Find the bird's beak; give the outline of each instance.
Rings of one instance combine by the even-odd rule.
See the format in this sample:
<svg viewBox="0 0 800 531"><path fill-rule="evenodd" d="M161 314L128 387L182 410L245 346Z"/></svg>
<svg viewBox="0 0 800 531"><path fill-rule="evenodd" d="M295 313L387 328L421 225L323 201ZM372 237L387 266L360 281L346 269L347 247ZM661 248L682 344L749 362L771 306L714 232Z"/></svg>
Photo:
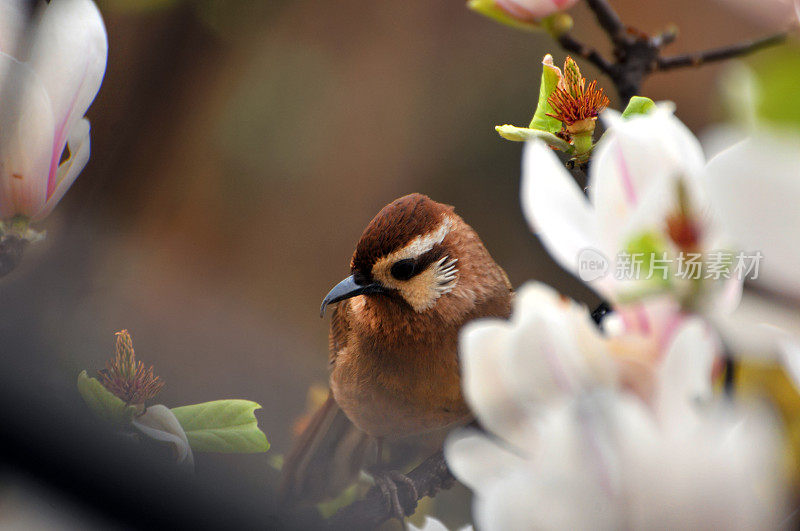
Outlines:
<svg viewBox="0 0 800 531"><path fill-rule="evenodd" d="M363 284L358 284L352 275L351 275L336 285L325 297L322 302L320 314L323 318L327 305L356 296L364 294L377 293L382 293L386 291L384 287L377 283Z"/></svg>

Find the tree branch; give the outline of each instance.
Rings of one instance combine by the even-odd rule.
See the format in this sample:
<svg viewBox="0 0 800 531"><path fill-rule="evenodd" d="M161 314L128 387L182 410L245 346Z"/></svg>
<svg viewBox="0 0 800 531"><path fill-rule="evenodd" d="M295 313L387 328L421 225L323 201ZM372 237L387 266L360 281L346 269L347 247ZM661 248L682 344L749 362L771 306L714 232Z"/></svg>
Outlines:
<svg viewBox="0 0 800 531"><path fill-rule="evenodd" d="M450 488L456 480L446 465L443 451L439 450L406 475L412 481L417 491L419 499L412 499L408 489L399 484L398 496L405 513L412 514L419 500L426 496L432 497L441 490ZM392 517L391 510L387 505L378 487L372 487L363 499L355 502L341 509L329 519L328 523L332 529L373 529Z"/></svg>
<svg viewBox="0 0 800 531"><path fill-rule="evenodd" d="M745 42L729 46L689 54L685 54L667 57L660 57L657 62L656 70L662 71L689 66L697 66L712 62L723 60L748 54L767 47L783 43L787 38L787 33L784 32L756 40Z"/></svg>
<svg viewBox="0 0 800 531"><path fill-rule="evenodd" d="M573 36L566 32L558 35L557 39L560 45L566 50L586 59L599 68L604 74L611 75L612 64L608 61L596 50L587 46L573 37Z"/></svg>
<svg viewBox="0 0 800 531"><path fill-rule="evenodd" d="M621 39L625 32L625 26L615 11L606 0L587 0L587 5L594 13L600 25L615 43Z"/></svg>

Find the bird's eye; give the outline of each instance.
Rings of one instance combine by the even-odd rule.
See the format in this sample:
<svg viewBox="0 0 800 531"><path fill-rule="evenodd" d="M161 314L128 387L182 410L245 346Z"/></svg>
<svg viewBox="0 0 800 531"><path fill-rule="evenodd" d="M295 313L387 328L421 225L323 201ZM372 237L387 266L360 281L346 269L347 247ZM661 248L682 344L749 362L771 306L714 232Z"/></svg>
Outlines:
<svg viewBox="0 0 800 531"><path fill-rule="evenodd" d="M413 259L403 259L394 263L391 268L391 275L398 280L407 280L414 276L416 269L416 261Z"/></svg>

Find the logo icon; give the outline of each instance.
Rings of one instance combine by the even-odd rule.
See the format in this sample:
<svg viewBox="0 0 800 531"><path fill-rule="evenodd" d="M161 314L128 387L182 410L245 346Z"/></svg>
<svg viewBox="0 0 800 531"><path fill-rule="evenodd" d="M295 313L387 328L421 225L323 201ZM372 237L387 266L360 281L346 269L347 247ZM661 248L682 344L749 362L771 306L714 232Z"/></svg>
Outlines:
<svg viewBox="0 0 800 531"><path fill-rule="evenodd" d="M584 248L579 253L577 259L577 269L579 278L583 281L588 282L594 281L607 275L610 267L608 259L598 250L591 248Z"/></svg>

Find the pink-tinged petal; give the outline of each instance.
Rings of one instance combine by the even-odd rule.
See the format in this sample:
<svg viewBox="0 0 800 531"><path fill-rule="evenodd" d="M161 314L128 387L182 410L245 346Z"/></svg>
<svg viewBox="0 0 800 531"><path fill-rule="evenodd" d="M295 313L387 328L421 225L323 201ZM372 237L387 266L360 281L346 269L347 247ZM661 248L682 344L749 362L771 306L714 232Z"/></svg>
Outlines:
<svg viewBox="0 0 800 531"><path fill-rule="evenodd" d="M652 186L660 182L662 187L667 183L683 177L691 179L702 174L705 161L699 142L683 124L674 116L669 108L661 106L651 113L622 119L617 112L605 111L603 117L609 128L598 144L594 154L589 176L589 197L597 213L598 232L604 235L604 244L615 248L613 252L620 252L618 246L624 230L629 227L630 218L644 198L652 196L649 192Z"/></svg>
<svg viewBox="0 0 800 531"><path fill-rule="evenodd" d="M34 221L47 217L62 198L86 165L90 155L90 125L87 119L81 119L70 132L67 143L69 148L70 154L69 158L60 164L57 171L56 188L47 200L43 208L33 216Z"/></svg>
<svg viewBox="0 0 800 531"><path fill-rule="evenodd" d="M523 157L523 169L521 197L523 212L531 227L537 234L551 255L564 269L578 275L578 256L586 249L598 250L598 234L593 210L580 188L551 149L541 142L531 141L526 144Z"/></svg>
<svg viewBox="0 0 800 531"><path fill-rule="evenodd" d="M53 112L56 122L56 132L51 155L48 185L48 196L54 193L57 185L57 167L64 147L71 130L83 116L97 93L105 71L107 55L107 41L105 29L99 10L91 0L59 0L48 4L38 15L36 25L33 31L29 59L31 67L41 79L51 99Z"/></svg>
<svg viewBox="0 0 800 531"><path fill-rule="evenodd" d="M567 9L573 6L578 0L495 0L495 4L510 15L521 20L536 20L554 13L558 11Z"/></svg>
<svg viewBox="0 0 800 531"><path fill-rule="evenodd" d="M47 178L49 167L49 157L53 141L54 121L48 96L37 76L28 66L4 54L0 53L0 146L0 219L7 219L16 215L32 216L41 210L46 200Z"/></svg>
<svg viewBox="0 0 800 531"><path fill-rule="evenodd" d="M800 234L800 209L796 208L800 200L800 154L800 137L790 133L780 137L760 130L757 135L722 152L709 162L706 183L715 212L730 235L736 239L740 249L749 253L760 251L764 257L760 261L757 282L763 283L773 290L800 298L800 255L795 248Z"/></svg>

